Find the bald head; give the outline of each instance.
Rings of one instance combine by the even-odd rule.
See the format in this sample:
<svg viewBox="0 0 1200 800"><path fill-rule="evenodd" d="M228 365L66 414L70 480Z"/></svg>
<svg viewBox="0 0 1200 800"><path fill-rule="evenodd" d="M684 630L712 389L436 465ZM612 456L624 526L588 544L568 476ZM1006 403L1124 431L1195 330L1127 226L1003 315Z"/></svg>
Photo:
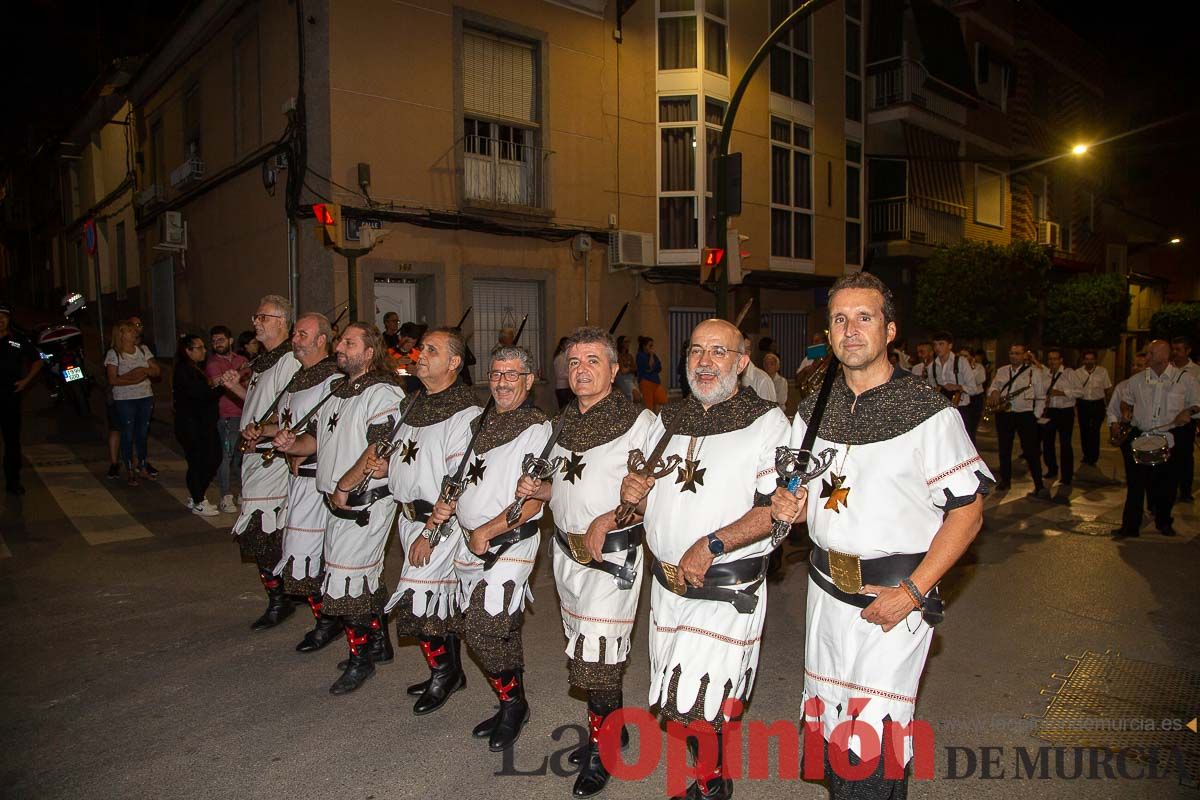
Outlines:
<svg viewBox="0 0 1200 800"><path fill-rule="evenodd" d="M1170 345L1166 340L1160 339L1155 339L1148 346L1146 351L1148 366L1157 373L1161 374L1165 369L1169 362L1170 354Z"/></svg>
<svg viewBox="0 0 1200 800"><path fill-rule="evenodd" d="M699 337L704 336L708 338L715 336L719 337L728 349L744 350L744 338L742 332L729 321L714 318L702 322L694 329L692 337L693 342Z"/></svg>

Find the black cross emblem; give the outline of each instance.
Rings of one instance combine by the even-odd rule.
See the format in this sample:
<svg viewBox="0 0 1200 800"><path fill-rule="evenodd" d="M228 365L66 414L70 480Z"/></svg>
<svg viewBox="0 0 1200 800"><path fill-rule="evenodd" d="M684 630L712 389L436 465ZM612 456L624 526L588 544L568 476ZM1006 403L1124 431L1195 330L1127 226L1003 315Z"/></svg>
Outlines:
<svg viewBox="0 0 1200 800"><path fill-rule="evenodd" d="M486 465L481 457L477 457L469 469L466 479L467 484L473 483L477 485L483 478L486 467Z"/></svg>
<svg viewBox="0 0 1200 800"><path fill-rule="evenodd" d="M256 386L258 382L259 378L257 374L256 374L249 383L247 388L247 392L253 390Z"/></svg>
<svg viewBox="0 0 1200 800"><path fill-rule="evenodd" d="M416 441L413 439L404 443L402 447L401 456L403 463L409 464L414 462L419 449Z"/></svg>
<svg viewBox="0 0 1200 800"><path fill-rule="evenodd" d="M290 407L284 409L280 416L281 426L285 428L290 428L292 420L292 411Z"/></svg>
<svg viewBox="0 0 1200 800"><path fill-rule="evenodd" d="M586 465L582 460L581 454L572 451L569 462L564 462L561 468L564 475L564 480L570 483L574 484L577 479L581 478L582 471Z"/></svg>
<svg viewBox="0 0 1200 800"><path fill-rule="evenodd" d="M676 483L683 484L680 491L690 491L697 494L696 485L704 486L703 478L706 471L706 468L700 468L700 460L685 459L685 466L679 468Z"/></svg>
<svg viewBox="0 0 1200 800"><path fill-rule="evenodd" d="M338 422L339 415L336 411L330 419L328 425L328 430L331 434L333 432Z"/></svg>

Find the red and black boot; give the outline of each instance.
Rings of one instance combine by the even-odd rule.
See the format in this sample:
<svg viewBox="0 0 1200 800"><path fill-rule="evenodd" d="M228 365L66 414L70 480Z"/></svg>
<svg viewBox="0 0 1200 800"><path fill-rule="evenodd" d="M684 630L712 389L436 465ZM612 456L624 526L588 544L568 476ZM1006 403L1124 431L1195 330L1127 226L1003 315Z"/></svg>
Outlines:
<svg viewBox="0 0 1200 800"><path fill-rule="evenodd" d="M369 639L368 646L373 666L391 662L394 658L394 651L387 626L386 617L378 615L372 615L369 625ZM344 660L338 663L338 668L344 670L348 664L348 660Z"/></svg>
<svg viewBox="0 0 1200 800"><path fill-rule="evenodd" d="M590 735L593 709L601 709L604 705L603 701L595 699L590 691L588 701L589 725L589 737L574 751L568 755L567 762L574 766L581 766L585 762L591 742ZM617 689L610 703L612 710L619 709L623 704L621 689ZM629 746L629 733L626 727L622 726L620 733L620 744L622 751ZM611 711L602 711L603 715L607 716Z"/></svg>
<svg viewBox="0 0 1200 800"><path fill-rule="evenodd" d="M600 754L600 738L605 719L621 706L619 692L614 700L601 700L589 693L588 706L588 741L581 749L574 752L568 758L569 762L580 764L580 770L575 781L572 792L574 797L583 798L594 796L603 790L609 781L610 775L602 762ZM623 726L620 732L620 740L622 749L628 744L628 733ZM578 755L580 761L573 761Z"/></svg>
<svg viewBox="0 0 1200 800"><path fill-rule="evenodd" d="M489 736L489 749L493 752L501 752L511 747L518 739L522 729L529 718L529 706L525 698L522 669L503 671L497 674L488 674L486 678L496 692L500 702L500 708Z"/></svg>
<svg viewBox="0 0 1200 800"><path fill-rule="evenodd" d="M329 690L332 695L340 695L352 692L359 688L376 671L371 661L368 644L370 628L366 625L346 624L345 631L349 647L349 658L344 672L331 686Z"/></svg>
<svg viewBox="0 0 1200 800"><path fill-rule="evenodd" d="M284 592L282 578L260 569L259 576L267 593L268 601L267 609L251 626L252 630L257 631L268 629L274 627L291 615L294 609L292 601Z"/></svg>
<svg viewBox="0 0 1200 800"><path fill-rule="evenodd" d="M461 664L461 642L456 634L451 633L443 637L422 637L417 639L431 671L429 681L413 707L414 714L423 715L434 712L443 706L451 694L465 687L465 676Z"/></svg>
<svg viewBox="0 0 1200 800"><path fill-rule="evenodd" d="M316 623L314 628L306 634L302 640L295 648L298 652L306 653L318 651L332 642L336 638L342 627L338 618L322 615L321 611L322 605L321 595L310 595L306 599L312 611Z"/></svg>

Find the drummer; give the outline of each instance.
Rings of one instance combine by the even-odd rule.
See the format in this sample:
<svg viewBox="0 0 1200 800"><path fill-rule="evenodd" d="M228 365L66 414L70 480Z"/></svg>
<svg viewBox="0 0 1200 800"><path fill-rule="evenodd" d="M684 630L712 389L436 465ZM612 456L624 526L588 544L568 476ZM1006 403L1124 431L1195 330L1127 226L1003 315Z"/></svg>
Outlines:
<svg viewBox="0 0 1200 800"><path fill-rule="evenodd" d="M1176 536L1171 513L1178 491L1180 454L1172 449L1178 429L1191 423L1191 417L1200 411L1200 386L1193 377L1170 363L1170 346L1164 339L1153 340L1147 349L1148 368L1128 378L1121 401L1123 407L1132 406L1130 419L1132 430L1123 447L1127 489L1121 527L1111 532L1115 539L1138 537L1147 494L1158 532L1165 536ZM1118 424L1113 422L1113 435L1118 435Z"/></svg>

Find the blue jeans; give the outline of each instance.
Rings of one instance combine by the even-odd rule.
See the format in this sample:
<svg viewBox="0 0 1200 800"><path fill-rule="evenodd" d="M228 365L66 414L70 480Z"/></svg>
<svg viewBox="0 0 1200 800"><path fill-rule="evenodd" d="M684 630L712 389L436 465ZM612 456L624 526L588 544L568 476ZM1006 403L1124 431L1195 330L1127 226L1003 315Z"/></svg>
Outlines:
<svg viewBox="0 0 1200 800"><path fill-rule="evenodd" d="M231 494L230 485L232 473L240 474L242 455L239 449L241 425L241 416L228 418L224 417L220 418L217 424L218 435L221 445L221 459L216 475L221 497Z"/></svg>
<svg viewBox="0 0 1200 800"><path fill-rule="evenodd" d="M142 465L146 462L149 427L153 409L153 397L115 401L117 418L120 424L120 453L122 462L128 466L135 464ZM137 461L132 460L136 449Z"/></svg>

